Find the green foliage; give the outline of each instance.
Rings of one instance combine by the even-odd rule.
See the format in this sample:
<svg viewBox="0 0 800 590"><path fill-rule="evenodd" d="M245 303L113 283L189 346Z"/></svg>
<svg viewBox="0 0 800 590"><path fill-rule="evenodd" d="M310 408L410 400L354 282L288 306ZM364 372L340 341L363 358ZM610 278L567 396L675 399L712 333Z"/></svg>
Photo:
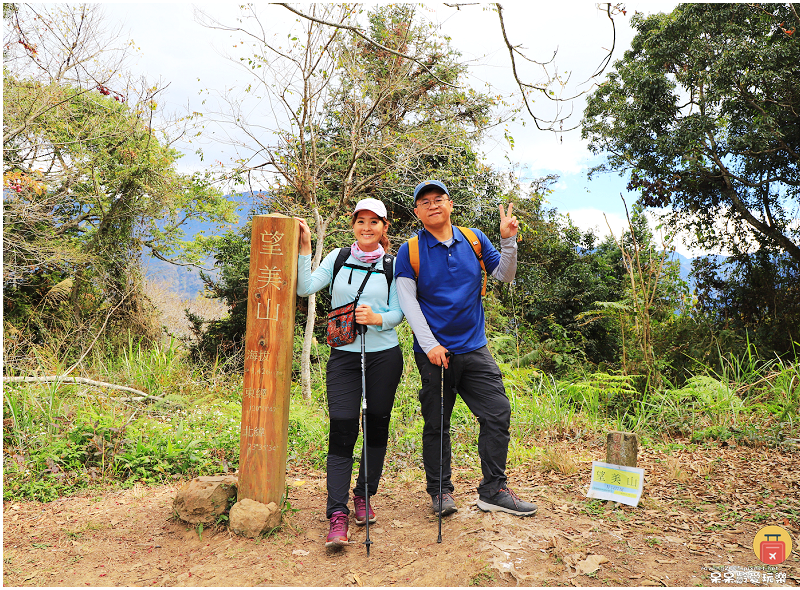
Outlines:
<svg viewBox="0 0 800 590"><path fill-rule="evenodd" d="M511 285L490 280L489 285L494 294L486 296L487 333L494 339L493 350L507 361L510 350L509 336L514 336L514 356L521 362L560 376L582 367L587 363L613 363L617 356L619 334L612 320L597 317L585 322L584 314L595 307L596 301L613 301L621 298L624 285L619 251L604 245L597 246L595 236L590 232L582 233L567 217L546 206L546 199L557 176L536 179L528 191L523 191L515 177L507 178L490 169L484 169L481 190L454 212L454 223L479 227L495 244L500 245L498 204L514 203L514 213L520 222L516 281Z"/></svg>
<svg viewBox="0 0 800 590"><path fill-rule="evenodd" d="M800 404L800 381L797 362L787 363L779 359L764 362L757 359L753 348L741 358L730 356L721 360L724 370L717 372L708 366L703 369L705 373L691 376L682 387L653 392L645 401L653 412L653 427L669 432L691 437L694 441L734 439L742 444L778 446L787 438L796 437Z"/></svg>
<svg viewBox="0 0 800 590"><path fill-rule="evenodd" d="M800 263L799 229L791 224L800 194L797 148L800 143L800 121L796 115L800 100L800 39L793 32L800 27L796 10L787 4L726 4L682 4L669 14L633 15L632 24L638 31L623 59L615 62L615 71L589 98L585 112L583 136L589 139L592 152L608 154L608 162L599 170L631 171L630 188L640 188L644 205L671 208L670 224L689 229L699 245L712 250L728 249L736 254L749 251L754 243L770 252L783 251Z"/></svg>
<svg viewBox="0 0 800 590"><path fill-rule="evenodd" d="M257 83L306 123L300 126L293 116L288 122L274 121L279 130L277 144L270 147L266 169L276 172L278 180L271 177L270 207L308 217L314 235L312 267L333 248L352 244L349 209L354 199L368 196L382 199L387 206L392 235L403 237L394 242L394 251L416 225L408 200L412 189L423 176L445 177L455 198L466 206L477 201L491 178L479 163L475 147L488 121L492 100L489 96L455 87L467 70L458 60L458 53L434 30L414 19L414 8L406 5L376 7L368 16L373 36L384 46L415 54L428 68L394 57L353 35L339 36L323 46L327 34L311 27L320 53L310 60L287 63L271 55L269 43L257 48L259 60L276 59L289 68L300 68L303 85L288 87L284 77L278 81L261 72L254 73ZM246 323L246 296L249 261L249 228L224 235L212 248L220 276L214 279L203 276L210 295L223 298L230 307L229 316L206 325L202 318L191 317L198 340L195 353L210 362L235 356L240 350ZM314 318L306 332L322 342L329 301L326 292L320 292L309 311L304 300L298 303L297 323ZM310 46L297 42L288 50L291 55L305 55ZM345 8L325 7L336 14ZM237 120L236 125L248 126L248 122Z"/></svg>
<svg viewBox="0 0 800 590"><path fill-rule="evenodd" d="M326 408L326 404L320 404L318 400L308 403L299 396L293 396L289 421L287 458L295 464L307 464L316 469L325 469L328 447L328 424L325 414L319 410L321 405Z"/></svg>
<svg viewBox="0 0 800 590"><path fill-rule="evenodd" d="M154 404L132 404L90 392L74 385L32 385L8 384L4 389L4 499L24 498L48 501L87 487L161 482L235 470L238 465L241 412L241 379L225 373L213 376L193 366L188 355L167 345L148 353L133 344L123 353L111 358L94 357L94 362L119 380L147 373L167 399ZM510 465L525 465L535 458L543 440L598 436L609 429L636 430L656 446L662 434L684 436L698 443L776 446L800 435L800 365L783 361L759 362L754 358L727 359L730 368L724 375L696 374L683 387L641 391L634 377L598 372L562 380L512 362L500 364L512 410ZM410 329L404 324L399 330L405 365L392 414L387 471L417 470L421 464L422 419L418 402L419 378L413 358ZM324 371L312 370L314 398L304 401L297 386L293 386L289 417L288 458L290 465L322 470L326 461L328 422L324 397ZM479 424L462 400L457 402L451 419L455 462L462 467L479 466L477 447Z"/></svg>
<svg viewBox="0 0 800 590"><path fill-rule="evenodd" d="M486 566L472 577L468 585L480 587L494 585L496 578L495 572L491 567Z"/></svg>
<svg viewBox="0 0 800 590"><path fill-rule="evenodd" d="M693 261L693 272L696 278L697 319L704 324L703 329L694 339L701 338L706 347L695 351L694 357L704 356L706 362L714 362L718 346L737 356L745 351L749 342L753 342L764 352L791 356L793 343L800 339L800 279L800 267L788 256L761 250L756 252L739 254L722 261L709 257ZM716 342L707 336L708 326L715 332L727 337L727 343L719 335Z"/></svg>
<svg viewBox="0 0 800 590"><path fill-rule="evenodd" d="M600 500L586 500L580 510L580 511L590 516L601 516L605 513L607 506L605 502Z"/></svg>
<svg viewBox="0 0 800 590"><path fill-rule="evenodd" d="M729 416L733 416L733 424L736 425L736 419L743 406L742 400L725 384L709 376L700 375L690 378L683 388L670 392L681 404L698 409L713 423L724 420Z"/></svg>
<svg viewBox="0 0 800 590"><path fill-rule="evenodd" d="M177 354L173 345L143 350L132 343L121 355L107 359L94 356L98 367L122 380L138 385L134 379L148 379L153 393L162 388L166 398L155 404L134 408L93 391L71 385L34 385L8 384L4 389L4 498L29 497L46 500L78 488L106 483L161 482L175 475L188 476L216 473L223 465L234 469L238 461L241 401L224 401L228 389L219 390L215 399L204 402L214 380L198 379L182 354ZM178 395L178 391L197 400L198 405Z"/></svg>
<svg viewBox="0 0 800 590"><path fill-rule="evenodd" d="M639 432L648 437L682 435L697 443L777 446L799 435L800 381L796 353L800 283L790 247L768 232L755 237L762 248L753 254L738 250L725 266L709 260L696 267L698 289L693 298L646 221L644 205L672 205L674 226L692 227L701 246L726 243L709 218L722 211L740 238L744 224L728 200L738 195L754 211L756 200L776 217L771 231L795 232L785 216L793 199L796 165L780 154L798 133L776 102L757 117L727 83L737 74L767 97L795 100L751 67L736 74L730 65L753 50L774 56L774 79L796 87L793 40L778 28L764 36L762 26L787 8L691 4L666 15L633 19L640 33L617 71L594 95L587 110L587 132L595 149L609 152L609 166L632 170L632 186L642 190L627 233L599 243L546 203L556 176L536 180L530 190L481 162L474 147L489 119L492 102L487 96L450 87L466 73L457 52L418 22L408 6L380 6L369 14L370 36L403 52L416 51L431 72L340 33L328 56L330 68L314 72L320 103L303 103L310 119L288 123L269 158L281 180L272 185L269 207L305 214L318 213L315 240L320 253L352 241L347 207L353 197L374 196L388 204L396 245L416 227L407 196L421 177L441 177L451 190L455 224L479 227L499 245L497 205L513 201L520 224L518 276L512 286L493 281L484 302L488 344L500 365L513 411L510 463L530 462L542 438L580 438L612 428ZM184 218L224 220L231 208L203 175L180 175L168 137L149 127L153 96L123 97L104 86L85 88L65 80L40 80L9 67L4 73L4 153L4 321L7 368L60 373L92 346L81 370L148 391L156 400L130 403L72 385L8 385L4 390L4 497L49 500L82 487L156 482L234 470L238 464L242 358L249 266L249 226L188 244L180 233ZM191 261L211 251L219 273L203 276L208 294L227 303L229 315L211 322L189 314L196 338L189 356L174 342L155 345L151 310L140 296L136 267L143 247L156 256ZM311 351L309 400L293 387L289 421L288 459L296 465L323 470L327 452L324 322L316 319L305 342L301 324L316 311L300 300L293 340L293 377L298 377L304 346ZM398 329L405 365L392 414L388 470L419 469L422 425L411 331L404 323ZM451 419L454 456L462 465L477 466L478 422L460 399ZM781 196L735 181L727 193L719 185L731 169L752 184L780 173ZM43 145L55 155L47 175L32 166L29 145ZM681 88L706 111L686 113L675 105ZM694 36L703 21L725 34ZM323 320L330 301L323 291L317 310ZM752 27L749 49L737 35ZM707 45L715 61L702 62ZM312 143L318 160L307 160Z"/></svg>
<svg viewBox="0 0 800 590"><path fill-rule="evenodd" d="M768 354L791 355L792 342L799 339L800 313L800 230L796 223L800 181L797 153L800 145L800 37L793 32L800 28L796 9L788 4L681 4L669 14L635 15L631 21L637 32L630 49L606 81L588 98L583 133L594 153L607 155L607 162L593 171L630 172L629 188L641 191L640 202L646 207L668 208L666 223L671 229L684 229L694 245L709 250L733 253L723 264L711 257L694 263L698 306L691 321L677 322L668 332L674 350L663 350L678 377L691 369L682 353L712 365L722 339L729 339L724 351L741 355L748 337Z"/></svg>
<svg viewBox="0 0 800 590"><path fill-rule="evenodd" d="M582 380L567 385L564 392L569 402L575 405L577 410L593 419L597 419L603 416L613 416L627 413L635 401L639 400L641 397L634 385L636 379L629 376L616 376L603 373L595 373Z"/></svg>
<svg viewBox="0 0 800 590"><path fill-rule="evenodd" d="M152 322L152 310L142 294L139 261L143 250L163 260L195 262L203 255L204 243L186 243L183 229L190 220L231 221L234 207L212 186L207 175L178 173L176 152L166 131L152 126L157 88L125 86L121 73L104 60L114 54L116 41L102 38L97 8L87 5L49 7L37 13L22 5L9 14L5 10L8 58L3 70L3 233L4 332L7 339L6 355L13 365L21 366L41 348L64 363L81 355L99 332L107 330L106 343L117 345L112 335L130 333L153 340L160 331Z"/></svg>
<svg viewBox="0 0 800 590"><path fill-rule="evenodd" d="M195 358L216 362L220 359L230 361L226 366L232 370L238 370L243 367L244 359L241 350L243 346L247 315L247 301L250 259L250 239L251 227L249 223L239 230L229 230L218 239L213 252L215 266L219 268L218 275L215 279L202 271L200 275L205 285L207 297L220 298L228 307L228 314L221 319L209 321L187 311L195 341L192 345L192 352Z"/></svg>

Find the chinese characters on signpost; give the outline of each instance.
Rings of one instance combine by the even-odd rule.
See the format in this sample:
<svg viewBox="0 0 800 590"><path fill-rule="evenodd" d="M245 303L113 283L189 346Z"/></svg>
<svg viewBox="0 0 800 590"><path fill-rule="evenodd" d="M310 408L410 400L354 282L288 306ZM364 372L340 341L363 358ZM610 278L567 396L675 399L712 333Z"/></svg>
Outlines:
<svg viewBox="0 0 800 590"><path fill-rule="evenodd" d="M297 267L298 230L297 221L290 217L273 214L253 217L252 228L244 367L238 496L239 501L246 498L265 504L273 502L279 505L284 491L293 341Z"/></svg>

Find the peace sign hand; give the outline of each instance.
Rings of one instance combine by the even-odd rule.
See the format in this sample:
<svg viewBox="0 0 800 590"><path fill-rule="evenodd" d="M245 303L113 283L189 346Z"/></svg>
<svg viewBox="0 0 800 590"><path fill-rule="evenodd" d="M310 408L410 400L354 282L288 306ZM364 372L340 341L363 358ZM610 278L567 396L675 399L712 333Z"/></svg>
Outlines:
<svg viewBox="0 0 800 590"><path fill-rule="evenodd" d="M502 238L506 238L516 236L519 225L517 218L512 215L513 203L509 203L507 214L505 211L502 204L498 205L500 214L500 234Z"/></svg>

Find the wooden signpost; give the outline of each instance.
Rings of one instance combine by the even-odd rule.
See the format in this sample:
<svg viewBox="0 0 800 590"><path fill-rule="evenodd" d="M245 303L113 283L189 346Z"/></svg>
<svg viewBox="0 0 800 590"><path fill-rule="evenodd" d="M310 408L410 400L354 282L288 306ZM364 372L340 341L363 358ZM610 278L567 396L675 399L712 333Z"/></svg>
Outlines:
<svg viewBox="0 0 800 590"><path fill-rule="evenodd" d="M606 462L612 464L631 467L637 467L638 447L638 437L634 432L612 431L607 434L607 449Z"/></svg>
<svg viewBox="0 0 800 590"><path fill-rule="evenodd" d="M278 214L254 216L252 226L244 369L238 486L238 500L249 499L265 504L275 502L279 507L284 492L295 312L299 227L296 219Z"/></svg>

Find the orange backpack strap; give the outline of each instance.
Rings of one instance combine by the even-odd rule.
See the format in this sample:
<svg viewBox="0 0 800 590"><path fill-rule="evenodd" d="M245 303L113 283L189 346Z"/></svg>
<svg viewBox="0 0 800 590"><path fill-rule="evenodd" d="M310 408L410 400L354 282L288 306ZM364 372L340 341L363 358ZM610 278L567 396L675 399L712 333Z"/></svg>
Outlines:
<svg viewBox="0 0 800 590"><path fill-rule="evenodd" d="M408 247L409 253L410 263L415 275L415 278L418 279L419 275L420 264L419 251L419 240L417 234L408 240Z"/></svg>
<svg viewBox="0 0 800 590"><path fill-rule="evenodd" d="M482 247L480 242L475 233L469 228L457 226L462 233L468 240L480 264L483 271L484 279L481 294L481 296L485 296L488 276L485 267L482 255ZM417 279L419 278L420 261L419 254L419 239L416 235L408 240L408 246L410 263Z"/></svg>
<svg viewBox="0 0 800 590"><path fill-rule="evenodd" d="M457 226L461 233L466 237L473 249L476 257L478 260L482 269L484 277L481 294L482 298L486 293L488 274L486 271L483 259L481 243L474 232L470 229L465 227Z"/></svg>

